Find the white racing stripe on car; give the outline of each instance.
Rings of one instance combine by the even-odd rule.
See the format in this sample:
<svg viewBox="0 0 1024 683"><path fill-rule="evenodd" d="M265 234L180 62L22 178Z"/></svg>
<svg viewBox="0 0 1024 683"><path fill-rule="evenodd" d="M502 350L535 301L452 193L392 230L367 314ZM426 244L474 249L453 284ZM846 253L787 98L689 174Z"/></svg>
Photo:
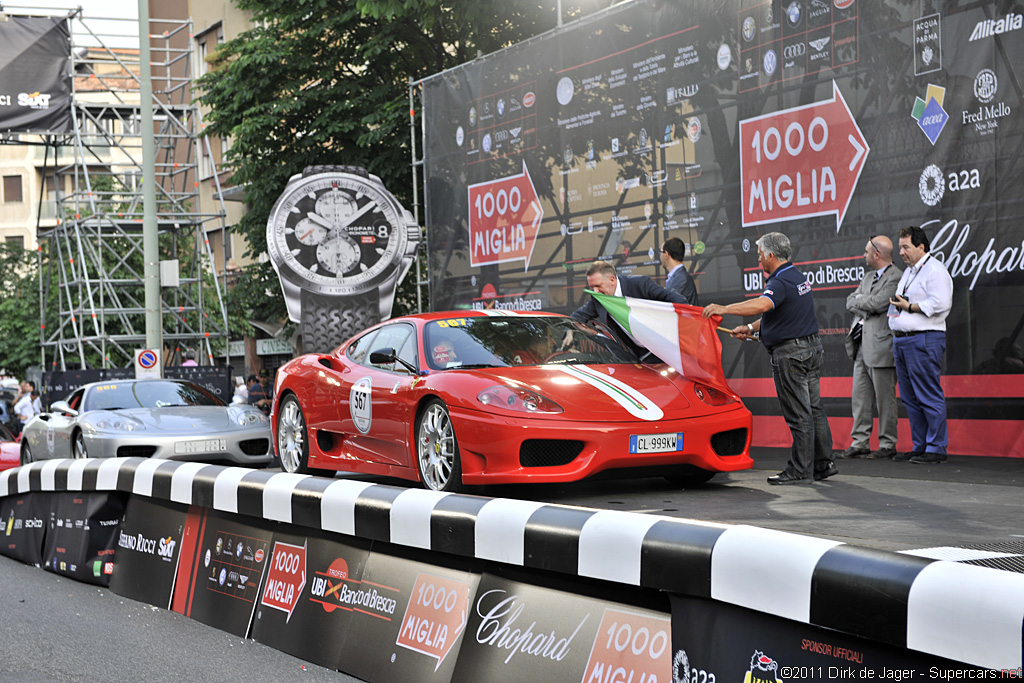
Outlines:
<svg viewBox="0 0 1024 683"><path fill-rule="evenodd" d="M475 527L475 551L477 557L522 566L524 561L524 537L526 524L532 515L546 504L538 502L503 499L493 499L485 504L478 512Z"/></svg>
<svg viewBox="0 0 1024 683"><path fill-rule="evenodd" d="M499 317L504 316L517 316L521 314L515 311L509 310L489 309L485 309L481 311L487 316L495 316Z"/></svg>
<svg viewBox="0 0 1024 683"><path fill-rule="evenodd" d="M213 508L219 510L234 513L238 513L237 502L238 484L245 476L254 470L237 467L230 467L224 469L215 480L214 485Z"/></svg>
<svg viewBox="0 0 1024 683"><path fill-rule="evenodd" d="M72 460L68 468L67 490L79 491L83 490L83 481L84 469L90 464L90 460L86 459Z"/></svg>
<svg viewBox="0 0 1024 683"><path fill-rule="evenodd" d="M717 600L807 623L810 618L811 580L815 567L825 552L843 543L837 541L814 538L744 525L727 528L717 540L712 551L711 566L711 597ZM751 581L751 558L765 558L757 563L757 581Z"/></svg>
<svg viewBox="0 0 1024 683"><path fill-rule="evenodd" d="M264 485L263 498L264 517L286 523L292 523L292 494L296 486L301 482L309 478L309 475L290 473L279 473L271 477Z"/></svg>
<svg viewBox="0 0 1024 683"><path fill-rule="evenodd" d="M400 493L392 503L390 512L391 542L426 549L430 549L430 529L431 513L439 501L452 494L443 492L411 489Z"/></svg>
<svg viewBox="0 0 1024 683"><path fill-rule="evenodd" d="M349 480L339 480L329 485L323 492L321 498L321 528L327 531L333 531L348 535L355 535L355 527L354 512L356 500L365 489L375 485L368 482Z"/></svg>
<svg viewBox="0 0 1024 683"><path fill-rule="evenodd" d="M542 366L546 369L559 370L594 387L620 404L633 416L648 421L656 421L664 417L663 411L647 397L631 387L609 375L600 372L586 365L574 365L551 364Z"/></svg>
<svg viewBox="0 0 1024 683"><path fill-rule="evenodd" d="M640 585L640 559L642 555L641 548L645 536L652 526L661 520L654 517L645 517L618 511L600 511L588 519L581 529L579 538L578 575L614 581L634 585ZM615 552L609 552L609 548L614 548Z"/></svg>
<svg viewBox="0 0 1024 683"><path fill-rule="evenodd" d="M140 463L136 471L134 479L132 493L148 497L152 497L153 480L155 470L167 461L160 459L148 459Z"/></svg>
<svg viewBox="0 0 1024 683"><path fill-rule="evenodd" d="M196 473L200 470L208 466L206 463L192 462L184 462L176 468L172 475L170 491L170 500L180 503L188 505L192 504L192 496L193 484Z"/></svg>

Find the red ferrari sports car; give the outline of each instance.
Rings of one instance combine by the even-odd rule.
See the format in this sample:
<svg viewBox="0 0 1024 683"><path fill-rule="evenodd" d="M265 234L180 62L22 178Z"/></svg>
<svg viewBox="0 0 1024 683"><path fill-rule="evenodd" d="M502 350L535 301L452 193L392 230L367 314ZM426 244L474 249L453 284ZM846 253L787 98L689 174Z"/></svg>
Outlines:
<svg viewBox="0 0 1024 683"><path fill-rule="evenodd" d="M335 470L394 476L422 482L429 489L452 492L466 485L575 481L604 472L664 476L682 485L702 484L717 472L750 469L749 445L752 417L738 396L688 379L665 365L645 365L607 334L558 314L465 311L414 315L386 321L364 331L329 354L307 354L291 361L278 370L272 418L275 445L285 471L320 474Z"/></svg>
<svg viewBox="0 0 1024 683"><path fill-rule="evenodd" d="M17 439L4 425L0 424L0 472L20 465L20 445Z"/></svg>

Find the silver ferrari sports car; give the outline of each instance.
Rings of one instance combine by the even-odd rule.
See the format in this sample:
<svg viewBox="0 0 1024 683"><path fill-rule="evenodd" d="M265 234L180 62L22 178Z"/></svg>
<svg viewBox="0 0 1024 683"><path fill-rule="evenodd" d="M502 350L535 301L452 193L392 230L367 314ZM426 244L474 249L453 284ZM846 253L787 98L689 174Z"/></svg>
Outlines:
<svg viewBox="0 0 1024 683"><path fill-rule="evenodd" d="M68 458L147 457L253 466L267 465L273 460L269 419L257 407L246 405L228 405L214 394L191 382L175 380L124 380L92 383L78 388L64 401L53 402L49 412L38 415L25 425L21 441L20 460L22 465L41 459Z"/></svg>

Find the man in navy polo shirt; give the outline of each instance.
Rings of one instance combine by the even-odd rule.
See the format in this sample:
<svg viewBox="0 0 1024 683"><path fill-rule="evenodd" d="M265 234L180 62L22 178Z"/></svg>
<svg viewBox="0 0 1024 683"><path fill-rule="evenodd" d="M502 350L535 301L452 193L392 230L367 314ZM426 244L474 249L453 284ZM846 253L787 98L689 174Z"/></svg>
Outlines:
<svg viewBox="0 0 1024 683"><path fill-rule="evenodd" d="M811 284L791 261L792 249L788 236L774 231L757 240L759 262L767 278L764 291L760 297L727 305L709 304L703 311L704 316L720 315L761 316L758 321L733 328L732 336L744 340L757 335L770 354L774 380L783 415L791 431L793 441L789 463L781 473L768 477L768 484L803 484L827 478L838 472L833 460L832 438L820 394L820 377L824 353L819 337Z"/></svg>

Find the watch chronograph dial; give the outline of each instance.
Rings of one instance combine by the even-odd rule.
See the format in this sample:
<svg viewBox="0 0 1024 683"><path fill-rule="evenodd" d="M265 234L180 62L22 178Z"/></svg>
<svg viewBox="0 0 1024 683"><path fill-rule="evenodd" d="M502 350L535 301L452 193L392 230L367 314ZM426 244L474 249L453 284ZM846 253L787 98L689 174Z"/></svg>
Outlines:
<svg viewBox="0 0 1024 683"><path fill-rule="evenodd" d="M303 286L341 295L368 289L372 281L404 256L407 242L406 220L396 202L379 183L350 174L325 173L310 176L290 186L274 206L268 226L268 253L284 274L287 270Z"/></svg>

